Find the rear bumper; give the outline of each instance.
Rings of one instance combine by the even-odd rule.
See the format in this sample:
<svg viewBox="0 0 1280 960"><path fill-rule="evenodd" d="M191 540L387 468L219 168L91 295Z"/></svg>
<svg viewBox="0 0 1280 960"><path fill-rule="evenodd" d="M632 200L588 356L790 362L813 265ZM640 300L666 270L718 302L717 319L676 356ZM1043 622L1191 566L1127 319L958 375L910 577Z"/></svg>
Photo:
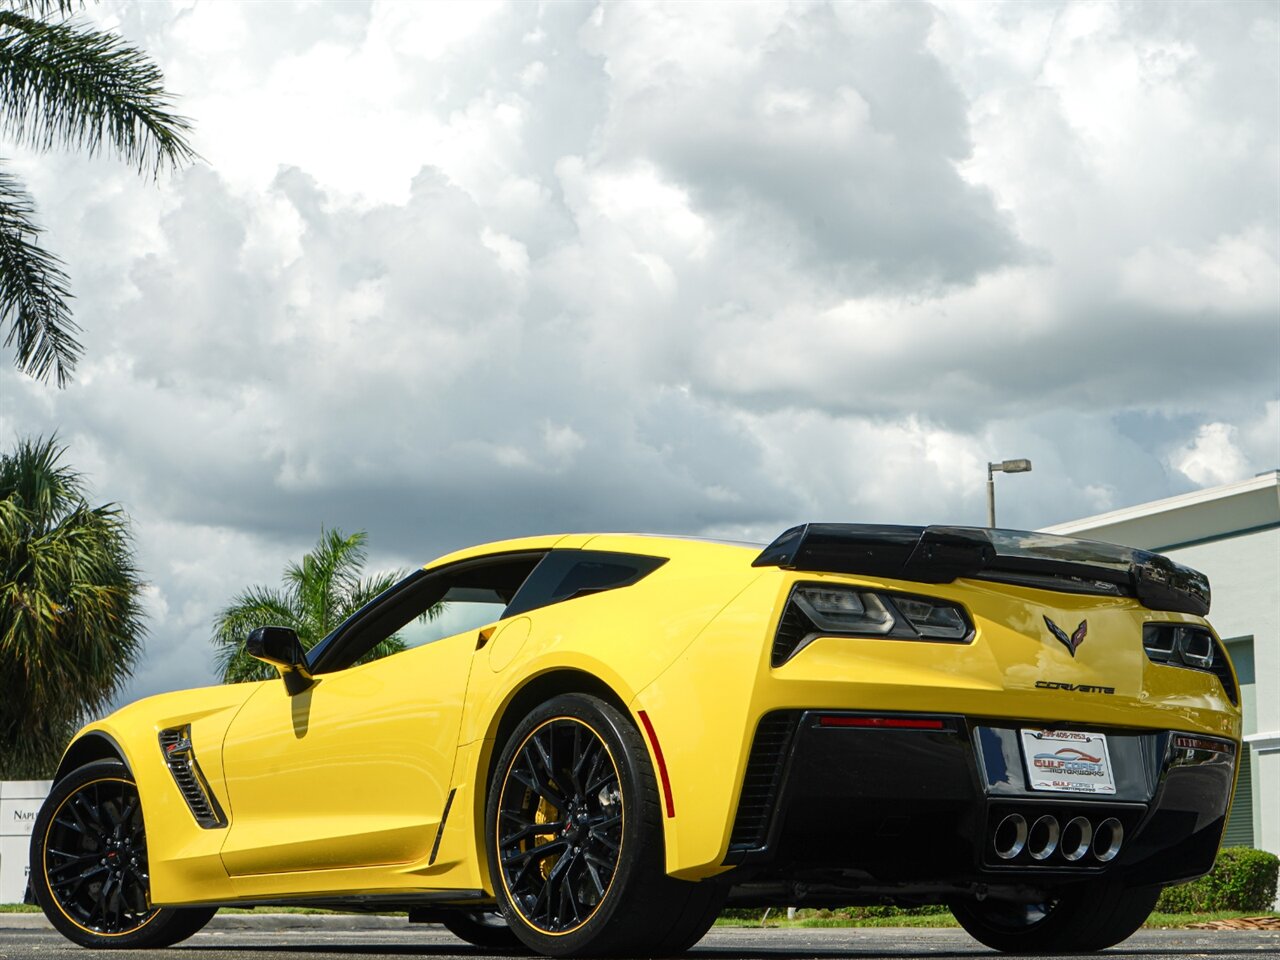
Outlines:
<svg viewBox="0 0 1280 960"><path fill-rule="evenodd" d="M1121 875L1132 885L1165 884L1200 875L1211 868L1221 838L1234 781L1237 745L1228 740L1175 732L1069 725L1106 734L1116 786L1115 795L1057 793L1029 789L1017 731L1045 724L936 714L875 714L920 725L901 728L827 725L845 718L861 723L868 715L852 711L776 711L765 716L757 728L726 861L741 902L856 902L858 896L945 899L949 892L1041 890L1101 875ZM1092 850L1072 861L1058 848L1038 860L1026 848L1010 858L996 853L996 826L1013 814L1030 824L1047 815L1061 827L1081 816L1095 829L1111 818L1122 824L1122 842L1113 859L1102 859Z"/></svg>

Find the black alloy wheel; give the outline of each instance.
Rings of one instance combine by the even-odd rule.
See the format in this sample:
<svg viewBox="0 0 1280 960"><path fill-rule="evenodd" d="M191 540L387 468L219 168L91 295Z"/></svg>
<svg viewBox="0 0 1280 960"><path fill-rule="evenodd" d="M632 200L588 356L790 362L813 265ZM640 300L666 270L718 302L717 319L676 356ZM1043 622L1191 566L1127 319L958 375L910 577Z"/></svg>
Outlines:
<svg viewBox="0 0 1280 960"><path fill-rule="evenodd" d="M149 904L146 844L140 801L135 785L122 779L98 779L85 784L64 800L54 814L45 845L45 874L58 905L72 921L98 934L115 935L142 927L156 912Z"/></svg>
<svg viewBox="0 0 1280 960"><path fill-rule="evenodd" d="M617 768L604 742L592 728L578 718L562 717L544 722L524 739L509 765L498 806L498 853L503 883L524 921L545 934L562 934L584 925L604 900L617 868L622 846L624 809Z"/></svg>
<svg viewBox="0 0 1280 960"><path fill-rule="evenodd" d="M75 770L54 787L36 819L31 846L32 887L37 900L54 927L79 945L94 947L135 947L166 946L193 934L217 911L210 909L165 909L152 906L145 830L140 795L125 765L117 761L100 761Z"/></svg>
<svg viewBox="0 0 1280 960"><path fill-rule="evenodd" d="M533 951L555 957L626 955L637 956L676 955L694 944L709 929L724 901L726 889L716 883L681 881L666 875L663 812L648 747L626 712L595 696L564 693L533 709L510 735L495 765L486 803L486 841L489 872L497 902L514 935Z"/></svg>

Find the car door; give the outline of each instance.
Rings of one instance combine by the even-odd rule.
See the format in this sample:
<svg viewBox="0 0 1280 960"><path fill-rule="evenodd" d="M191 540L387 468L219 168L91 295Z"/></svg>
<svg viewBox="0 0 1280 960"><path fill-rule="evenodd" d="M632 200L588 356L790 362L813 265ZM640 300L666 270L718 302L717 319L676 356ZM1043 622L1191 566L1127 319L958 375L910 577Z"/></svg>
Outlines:
<svg viewBox="0 0 1280 960"><path fill-rule="evenodd" d="M506 606L546 551L537 551L471 559L440 569L416 572L362 608L307 656L314 682L302 690L279 681L263 682L229 726L223 745L223 768L232 819L221 852L224 865L231 877L409 863L427 859L446 805L469 675L477 644L476 626L502 618ZM372 662L359 662L393 633L407 642L410 648ZM430 630L425 622L443 600L442 629Z"/></svg>
<svg viewBox="0 0 1280 960"><path fill-rule="evenodd" d="M229 726L223 746L223 763L232 821L222 848L223 863L231 876L411 862L427 855L447 797L464 697L475 643L471 635L452 636L367 663L346 666L439 601L446 585L417 574L381 596L335 633L346 637L345 661L318 673L309 687L292 695L282 681L263 682Z"/></svg>

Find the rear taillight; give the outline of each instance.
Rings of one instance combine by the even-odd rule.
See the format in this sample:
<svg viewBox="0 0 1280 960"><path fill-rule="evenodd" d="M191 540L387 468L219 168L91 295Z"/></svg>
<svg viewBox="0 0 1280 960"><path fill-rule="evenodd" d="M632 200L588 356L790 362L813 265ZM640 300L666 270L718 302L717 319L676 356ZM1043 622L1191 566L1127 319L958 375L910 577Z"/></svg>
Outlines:
<svg viewBox="0 0 1280 960"><path fill-rule="evenodd" d="M1233 704L1238 704L1238 693L1224 648L1209 629L1197 625L1167 622L1147 622L1143 628L1143 645L1147 656L1154 663L1191 669L1214 674L1220 681L1225 692Z"/></svg>
<svg viewBox="0 0 1280 960"><path fill-rule="evenodd" d="M790 659L812 640L820 636L964 643L973 639L972 623L963 607L953 602L921 596L869 590L849 586L826 584L798 584L792 590L775 636L771 658L772 666L778 666Z"/></svg>

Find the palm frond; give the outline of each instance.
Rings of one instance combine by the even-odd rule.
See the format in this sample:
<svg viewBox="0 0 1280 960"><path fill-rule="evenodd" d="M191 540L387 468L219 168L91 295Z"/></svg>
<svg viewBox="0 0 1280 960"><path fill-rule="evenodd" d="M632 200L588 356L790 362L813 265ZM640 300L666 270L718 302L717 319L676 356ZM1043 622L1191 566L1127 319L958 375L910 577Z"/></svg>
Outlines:
<svg viewBox="0 0 1280 960"><path fill-rule="evenodd" d="M403 571L394 570L358 580L350 590L344 593L340 618L345 619L375 598L403 579L405 575Z"/></svg>
<svg viewBox="0 0 1280 960"><path fill-rule="evenodd" d="M244 642L250 632L258 627L272 625L288 626L298 632L305 648L309 648L318 638L308 636L307 624L300 619L299 612L286 595L266 587L255 586L242 591L215 619L212 641L216 649L215 658L217 671L223 682L240 682L268 679L277 673L274 668L248 655L244 650Z"/></svg>
<svg viewBox="0 0 1280 960"><path fill-rule="evenodd" d="M74 22L52 22L9 10L0 10L0 121L17 140L41 150L59 143L95 154L105 143L138 169L156 174L166 165L176 167L197 157L186 138L191 122L169 109L173 97L164 91L162 71L146 54L117 36Z"/></svg>
<svg viewBox="0 0 1280 960"><path fill-rule="evenodd" d="M247 633L258 626L277 624L294 628L305 649L310 649L356 611L405 577L404 571L388 571L363 578L367 534L362 530L349 535L336 528L322 528L317 544L298 561L286 564L282 591L256 585L243 591L216 617L212 639L219 673L224 682L267 679L275 674L272 668L244 654L242 644ZM379 642L357 662L364 663L405 650L405 641L396 633ZM422 616L431 619L438 615L442 605L438 604Z"/></svg>
<svg viewBox="0 0 1280 960"><path fill-rule="evenodd" d="M34 18L45 19L55 16L66 18L81 10L86 5L80 0L9 0L8 5L14 11Z"/></svg>
<svg viewBox="0 0 1280 960"><path fill-rule="evenodd" d="M0 170L0 323L9 328L4 343L7 348L15 344L18 367L31 376L44 381L53 370L59 386L64 386L83 349L75 336L79 328L70 314L68 280L57 257L42 248L38 243L39 229L34 221L34 205L16 177Z"/></svg>
<svg viewBox="0 0 1280 960"><path fill-rule="evenodd" d="M104 708L119 693L139 655L145 632L139 594L143 586L135 564L125 515L114 503L92 508L84 501L80 477L61 463L63 448L53 439L20 440L15 453L0 455L0 691L0 778L50 776L72 732L88 714Z"/></svg>
<svg viewBox="0 0 1280 960"><path fill-rule="evenodd" d="M0 456L0 500L12 501L28 521L40 525L32 529L21 531L24 536L40 535L83 501L84 493L82 480L75 470L61 463L65 449L56 434L46 438L20 438L12 455Z"/></svg>
<svg viewBox="0 0 1280 960"><path fill-rule="evenodd" d="M299 606L316 625L320 636L324 636L339 624L347 614L346 599L357 586L366 555L364 550L367 534L361 530L347 536L338 528L322 529L316 548L304 555L300 563L290 563L286 569L285 580L287 587L296 597Z"/></svg>

